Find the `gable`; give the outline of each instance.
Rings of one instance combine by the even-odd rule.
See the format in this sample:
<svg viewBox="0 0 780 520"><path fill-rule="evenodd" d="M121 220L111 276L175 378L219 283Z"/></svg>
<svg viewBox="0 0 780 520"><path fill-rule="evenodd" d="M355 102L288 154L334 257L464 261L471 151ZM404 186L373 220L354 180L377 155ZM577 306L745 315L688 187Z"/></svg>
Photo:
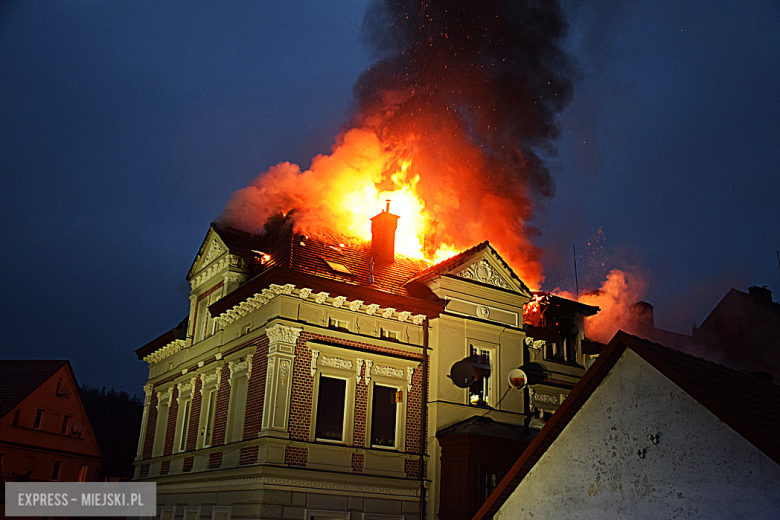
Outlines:
<svg viewBox="0 0 780 520"><path fill-rule="evenodd" d="M474 285L499 289L520 295L526 299L530 299L532 295L530 290L498 253L488 242L484 242L421 273L409 281L423 283L431 287L445 277L451 278L465 282L469 285Z"/></svg>
<svg viewBox="0 0 780 520"><path fill-rule="evenodd" d="M2 441L63 450L100 458L101 452L82 403L79 389L69 364L65 362L59 369L54 372L13 407L1 420ZM33 426L38 409L43 410L39 428ZM18 424L14 425L16 410L21 410ZM26 361L33 364L37 361Z"/></svg>
<svg viewBox="0 0 780 520"><path fill-rule="evenodd" d="M672 517L676 513L697 511L696 518L747 518L757 511L773 512L775 518L780 511L780 498L773 487L780 477L780 467L703 405L670 380L631 349L627 349L601 383L530 470L496 513L494 518L567 517L577 514L579 518Z"/></svg>
<svg viewBox="0 0 780 520"><path fill-rule="evenodd" d="M205 268L228 251L228 247L212 226L209 230L187 275L188 280Z"/></svg>

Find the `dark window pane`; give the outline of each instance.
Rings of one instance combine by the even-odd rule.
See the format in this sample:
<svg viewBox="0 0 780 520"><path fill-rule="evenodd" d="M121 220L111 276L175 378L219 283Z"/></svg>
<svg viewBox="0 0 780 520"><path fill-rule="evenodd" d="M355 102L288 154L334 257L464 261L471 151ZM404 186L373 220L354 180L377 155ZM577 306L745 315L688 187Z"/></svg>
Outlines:
<svg viewBox="0 0 780 520"><path fill-rule="evenodd" d="M319 439L331 440L335 440L339 441L343 440L343 431L345 400L346 380L321 376L320 381L318 398L315 437Z"/></svg>
<svg viewBox="0 0 780 520"><path fill-rule="evenodd" d="M395 401L396 389L391 387L375 385L374 389L372 405L371 438L371 444L374 446L386 446L391 447L395 446L397 405Z"/></svg>
<svg viewBox="0 0 780 520"><path fill-rule="evenodd" d="M33 428L38 429L40 429L42 420L42 415L43 417L44 410L40 409L37 409L36 416L34 421Z"/></svg>

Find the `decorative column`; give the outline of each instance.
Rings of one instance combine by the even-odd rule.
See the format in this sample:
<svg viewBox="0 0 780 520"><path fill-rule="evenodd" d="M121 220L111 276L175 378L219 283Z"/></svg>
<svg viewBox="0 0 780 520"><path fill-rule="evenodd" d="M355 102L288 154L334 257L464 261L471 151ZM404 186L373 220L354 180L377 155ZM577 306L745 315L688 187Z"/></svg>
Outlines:
<svg viewBox="0 0 780 520"><path fill-rule="evenodd" d="M271 436L289 438L289 420L295 346L302 329L289 327L279 324L265 330L269 341L266 384L262 424L260 436Z"/></svg>
<svg viewBox="0 0 780 520"><path fill-rule="evenodd" d="M150 406L153 393L153 385L150 383L146 383L143 387L145 393L141 427L140 432L137 453L135 460L140 460L142 457L143 449L145 441Z"/></svg>

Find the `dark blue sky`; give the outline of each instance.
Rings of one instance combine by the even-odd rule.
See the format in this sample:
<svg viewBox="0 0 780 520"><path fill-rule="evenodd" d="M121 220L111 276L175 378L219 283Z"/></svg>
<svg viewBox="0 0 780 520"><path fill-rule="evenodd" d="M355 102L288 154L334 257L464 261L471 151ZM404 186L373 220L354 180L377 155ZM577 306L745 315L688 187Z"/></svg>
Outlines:
<svg viewBox="0 0 780 520"><path fill-rule="evenodd" d="M0 165L5 247L2 263L6 298L1 320L3 357L70 358L81 383L139 392L146 375L145 363L135 360L133 350L175 325L188 311L188 284L183 280L207 229L231 195L273 164L288 160L307 167L315 154L327 152L351 109L352 84L372 60L358 39L366 2L295 2L292 6L271 2L95 1L62 2L6 1L0 9ZM547 288L573 289L572 244L578 248L581 289L613 267L640 270L649 285L645 299L655 305L657 325L685 333L703 318L731 286L765 285L779 291L780 205L780 3L746 0L742 2L608 2L597 8L576 1L567 6L571 30L567 43L579 73L572 102L562 115L558 154L550 159L558 191L533 222L542 233L533 240L546 251ZM599 249L587 245L600 230Z"/></svg>

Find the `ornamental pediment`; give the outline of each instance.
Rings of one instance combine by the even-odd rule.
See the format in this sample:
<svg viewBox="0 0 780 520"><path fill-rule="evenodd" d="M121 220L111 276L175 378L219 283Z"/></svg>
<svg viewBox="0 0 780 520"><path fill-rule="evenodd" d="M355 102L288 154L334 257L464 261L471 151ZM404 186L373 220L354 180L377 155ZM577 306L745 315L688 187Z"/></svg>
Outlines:
<svg viewBox="0 0 780 520"><path fill-rule="evenodd" d="M518 294L528 298L531 298L531 291L489 243L484 243L442 264L435 274L426 276L428 283L433 282L443 276L454 278L470 282L474 282Z"/></svg>

